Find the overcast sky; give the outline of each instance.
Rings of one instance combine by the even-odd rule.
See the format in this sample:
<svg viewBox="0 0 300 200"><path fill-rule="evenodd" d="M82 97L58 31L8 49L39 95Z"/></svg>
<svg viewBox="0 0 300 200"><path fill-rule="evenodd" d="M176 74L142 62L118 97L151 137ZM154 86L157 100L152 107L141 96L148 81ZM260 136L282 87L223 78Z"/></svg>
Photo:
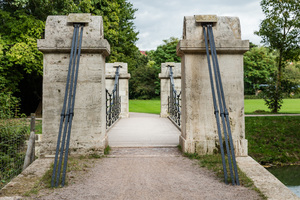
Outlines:
<svg viewBox="0 0 300 200"><path fill-rule="evenodd" d="M184 16L189 16L205 14L215 14L219 16L236 16L240 18L242 35L242 40L249 40L255 44L259 44L261 39L258 36L254 35L254 31L258 31L260 23L264 18L260 5L260 0L128 0L133 4L133 8L139 9L135 14L136 19L134 21L136 31L139 31L138 40L136 44L140 50L155 50L157 46L163 44L163 40L172 37L182 38L183 22Z"/></svg>

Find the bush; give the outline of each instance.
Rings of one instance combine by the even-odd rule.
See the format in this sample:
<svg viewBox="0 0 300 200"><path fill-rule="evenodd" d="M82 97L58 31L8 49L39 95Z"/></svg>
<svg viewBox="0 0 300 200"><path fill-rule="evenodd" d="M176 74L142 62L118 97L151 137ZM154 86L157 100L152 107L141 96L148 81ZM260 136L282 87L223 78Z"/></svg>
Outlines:
<svg viewBox="0 0 300 200"><path fill-rule="evenodd" d="M8 84L7 80L5 80L1 75L0 78L0 119L9 119L14 117L18 115L19 109L19 102L20 102L19 98L16 97L12 95L13 93L6 87Z"/></svg>
<svg viewBox="0 0 300 200"><path fill-rule="evenodd" d="M264 97L265 103L269 109L270 109L272 113L276 113L280 110L283 103L283 93L282 88L281 88L273 83L274 84L268 84L265 91L264 92Z"/></svg>
<svg viewBox="0 0 300 200"><path fill-rule="evenodd" d="M8 93L0 93L0 119L9 119L18 116L19 110L19 99L13 96L11 92L6 92Z"/></svg>

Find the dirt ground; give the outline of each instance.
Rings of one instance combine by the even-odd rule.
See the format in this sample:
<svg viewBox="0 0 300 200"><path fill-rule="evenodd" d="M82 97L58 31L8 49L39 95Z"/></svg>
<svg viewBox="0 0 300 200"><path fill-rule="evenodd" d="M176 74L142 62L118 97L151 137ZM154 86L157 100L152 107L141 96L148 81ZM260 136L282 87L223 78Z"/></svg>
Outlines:
<svg viewBox="0 0 300 200"><path fill-rule="evenodd" d="M141 199L145 200L152 199L168 199L172 200L177 199L208 199L244 199L246 200L261 199L256 192L247 188L240 186L233 186L227 185L222 182L211 172L206 169L202 168L194 161L182 156L176 148L118 148L112 150L110 156L100 159L95 162L94 167L74 178L74 181L67 186L62 188L41 191L38 195L29 199L42 199L46 200L55 199L89 200L90 199L125 199L136 200Z"/></svg>

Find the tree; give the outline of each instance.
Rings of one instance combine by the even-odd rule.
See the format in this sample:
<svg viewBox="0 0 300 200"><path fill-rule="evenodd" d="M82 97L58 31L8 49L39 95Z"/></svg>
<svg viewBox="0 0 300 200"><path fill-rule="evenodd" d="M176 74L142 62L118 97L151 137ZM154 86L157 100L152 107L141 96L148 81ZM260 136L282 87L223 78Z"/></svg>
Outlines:
<svg viewBox="0 0 300 200"><path fill-rule="evenodd" d="M275 56L271 53L270 52L268 48L264 47L254 47L247 51L244 55L244 79L245 85L251 86L249 88L245 87L245 90L249 90L251 93L254 89L256 96L259 89L259 85L261 84L265 84L267 83L269 78L273 75L276 69L275 62Z"/></svg>
<svg viewBox="0 0 300 200"><path fill-rule="evenodd" d="M152 66L155 70L156 75L154 80L153 80L155 88L153 89L157 92L154 93L158 96L160 93L160 81L158 77L159 72L160 74L161 69L161 65L162 63L171 62L181 62L181 58L176 54L176 48L179 41L179 39L174 37L170 37L170 38L162 41L164 42L162 45L158 46L156 50L152 50L147 52L148 58L149 56L149 61L153 62L148 64L148 65Z"/></svg>
<svg viewBox="0 0 300 200"><path fill-rule="evenodd" d="M3 94L9 93L9 96L22 97L22 108L28 109L30 113L35 109L40 100L41 96L42 71L43 67L42 60L42 53L37 50L37 45L36 41L41 38L44 27L44 22L24 13L24 11L16 11L11 13L7 11L0 10L0 32L2 44L2 53L3 55L0 59L0 70L1 82L3 89ZM40 89L36 89L38 85ZM27 111L23 109L22 112Z"/></svg>
<svg viewBox="0 0 300 200"><path fill-rule="evenodd" d="M282 86L289 97L292 94L296 94L300 92L300 68L297 67L297 63L295 64L292 63L285 67L283 74L282 82Z"/></svg>
<svg viewBox="0 0 300 200"><path fill-rule="evenodd" d="M287 63L287 61L293 61L299 59L300 47L299 48L300 40L300 35L299 31L300 27L300 0L261 0L261 6L266 18L261 22L259 31L254 33L262 37L262 42L269 46L272 49L277 51L277 71L274 78L274 87L269 88L273 90L272 95L268 97L270 101L266 101L266 104L270 104L267 102L273 102L271 108L272 112L277 112L280 108L282 100L282 95L278 94L283 91L281 87L282 77L283 70Z"/></svg>
<svg viewBox="0 0 300 200"><path fill-rule="evenodd" d="M180 39L173 37L170 38L166 40L163 40L164 44L157 47L157 48L154 52L154 50L147 52L147 55L151 58L149 59L155 61L155 64L160 67L161 63L170 62L181 62L181 58L176 54L176 47Z"/></svg>
<svg viewBox="0 0 300 200"><path fill-rule="evenodd" d="M40 100L42 94L41 87L33 88L28 87L41 86L42 76L42 53L37 50L36 44L36 40L41 38L45 24L44 23L48 15L66 15L70 13L92 13L92 15L98 15L103 16L104 36L110 44L111 48L111 55L107 58L106 62L127 62L131 65L130 61L134 58L138 50L135 44L138 34L135 30L133 22L135 10L132 4L124 0L58 0L54 1L46 0L0 0L0 53L3 52L0 62L0 74L7 82L6 86L11 88L14 94L20 96L23 108L31 108L25 111L30 114L37 105L31 101L27 103L31 105L26 105L26 100L28 95L33 96Z"/></svg>

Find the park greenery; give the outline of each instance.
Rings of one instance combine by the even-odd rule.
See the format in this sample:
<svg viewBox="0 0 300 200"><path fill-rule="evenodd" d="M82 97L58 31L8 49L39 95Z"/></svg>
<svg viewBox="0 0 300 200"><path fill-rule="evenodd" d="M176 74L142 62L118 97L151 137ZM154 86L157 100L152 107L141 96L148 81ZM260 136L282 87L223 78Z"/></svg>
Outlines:
<svg viewBox="0 0 300 200"><path fill-rule="evenodd" d="M280 165L295 164L299 164L300 150L299 144L300 140L300 136L299 131L300 126L299 122L300 118L299 116L283 116L281 117L248 117L245 119L246 135L246 139L248 140L249 154L252 157L262 165Z"/></svg>
<svg viewBox="0 0 300 200"><path fill-rule="evenodd" d="M70 13L90 13L103 16L104 36L111 45L111 53L105 62L128 62L128 70L131 75L129 82L129 99L149 99L158 98L160 94L160 82L159 77L161 63L170 62L180 62L180 58L176 54L176 48L179 38L171 37L162 41L161 45L154 50L147 51L145 55L140 53L135 44L138 39L138 33L135 29L134 22L136 9L126 0L83 0L79 1L63 0L54 1L42 0L0 0L0 7L0 62L0 101L1 105L0 118L18 116L22 113L28 114L35 111L42 99L42 74L43 68L42 53L37 50L37 39L42 39L44 34L45 22L48 15L66 15ZM261 5L266 17L262 22L256 34L262 37L262 41L266 46L260 46L250 43L250 50L244 54L244 74L245 94L262 96L265 100L267 105L272 112L278 112L281 107L283 97L296 96L300 89L299 39L299 1L262 0Z"/></svg>
<svg viewBox="0 0 300 200"><path fill-rule="evenodd" d="M271 111L276 113L280 108L282 104L283 92L286 91L282 85L283 80L284 76L284 70L290 62L299 60L300 49L299 45L300 41L299 30L300 32L300 14L299 10L300 6L300 2L297 0L262 0L261 3L262 10L266 18L261 22L259 31L256 32L256 34L262 37L262 42L267 45L270 49L274 51L276 58L276 70L270 78L265 93L266 97L265 98L266 103Z"/></svg>

